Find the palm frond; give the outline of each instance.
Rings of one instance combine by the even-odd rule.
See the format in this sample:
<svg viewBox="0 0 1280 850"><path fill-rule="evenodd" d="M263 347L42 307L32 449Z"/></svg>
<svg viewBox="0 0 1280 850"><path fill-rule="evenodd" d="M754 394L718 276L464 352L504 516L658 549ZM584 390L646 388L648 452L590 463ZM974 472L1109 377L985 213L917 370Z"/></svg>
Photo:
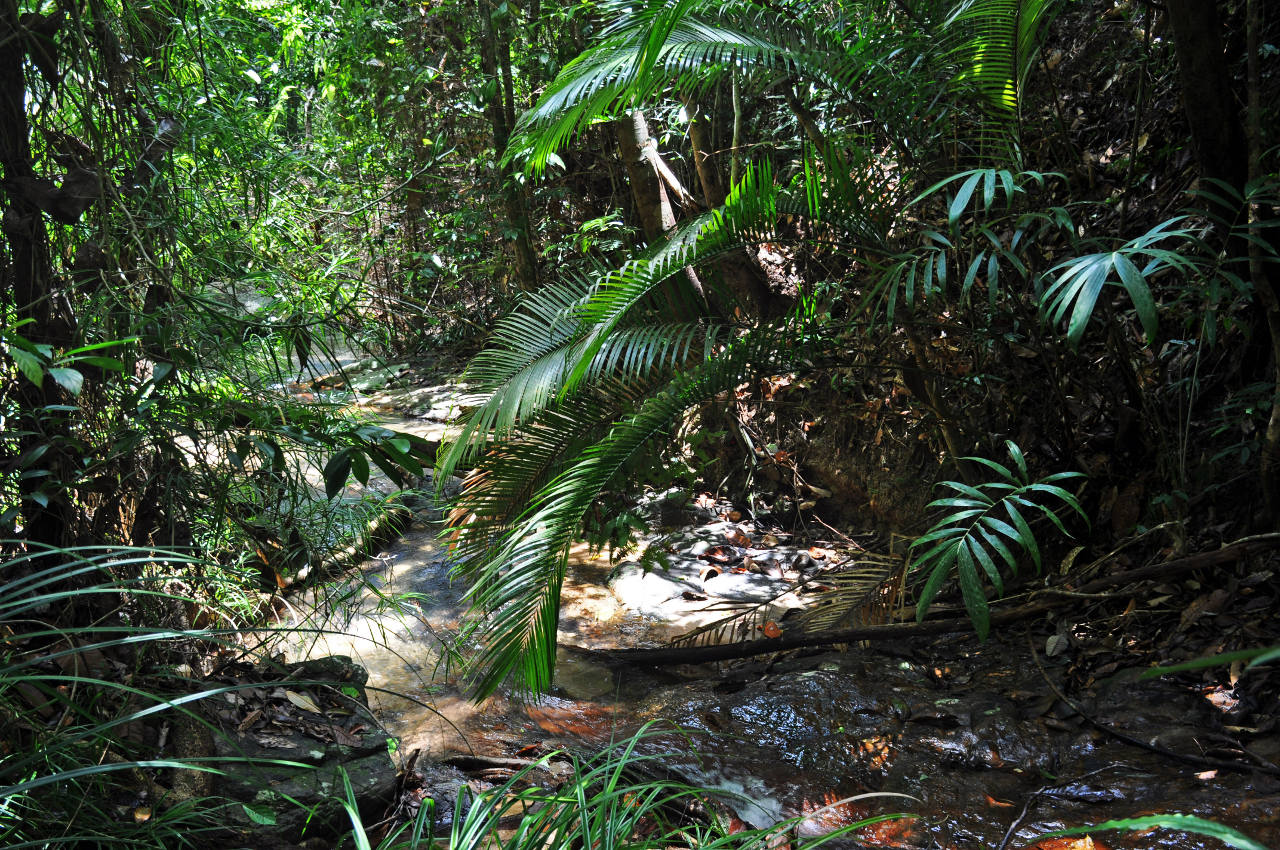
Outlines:
<svg viewBox="0 0 1280 850"><path fill-rule="evenodd" d="M966 609L981 640L987 639L990 621L983 576L993 585L997 593L1004 593L1003 575L996 556L1011 573L1018 571L1017 551L1028 553L1039 571L1042 562L1038 541L1024 513L1039 512L1066 536L1066 529L1058 515L1044 503L1051 497L1089 522L1076 497L1057 483L1085 477L1079 472L1061 472L1032 482L1021 449L1010 440L1005 443L1015 469L981 457L965 458L995 472L1000 479L975 486L953 481L940 482L957 495L934 500L929 506L953 509L911 545L913 571L929 573L917 600L916 618L921 621L943 583L955 570Z"/></svg>
<svg viewBox="0 0 1280 850"><path fill-rule="evenodd" d="M996 145L1007 148L1011 160L1016 158L1018 127L1025 84L1037 56L1047 26L1057 12L1058 0L960 0L942 23L943 38L949 45L948 54L960 69L955 81L959 87L972 89L985 105L988 115L994 120L993 139Z"/></svg>
<svg viewBox="0 0 1280 850"><path fill-rule="evenodd" d="M545 168L551 154L582 128L646 101L671 84L684 93L702 94L728 73L754 73L758 85L763 89L780 79L795 77L848 101L870 101L863 94L884 98L886 85L892 87L892 69L907 36L890 28L886 22L862 19L837 26L807 4L784 3L777 6L742 0L679 0L675 2L652 0L637 7L620 3L621 14L608 26L602 41L565 66L536 104L519 118L506 158L520 161L535 175Z"/></svg>
<svg viewBox="0 0 1280 850"><path fill-rule="evenodd" d="M473 608L487 615L486 644L476 661L477 677L474 684L477 694L490 694L514 671L522 686L534 692L550 686L554 664L559 598L569 547L577 537L584 515L603 490L617 479L629 463L655 443L671 437L674 426L689 408L735 386L753 371L782 369L805 348L790 330L772 327L748 333L732 342L714 359L674 375L667 385L641 402L634 413L616 422L602 440L585 448L565 470L539 490L525 511L490 548L484 560L459 567L476 578L468 598ZM469 526L459 530L473 534Z"/></svg>
<svg viewBox="0 0 1280 850"><path fill-rule="evenodd" d="M905 562L901 557L867 552L804 579L764 600L748 602L720 602L706 610L729 610L727 615L676 637L669 642L671 646L709 646L758 638L777 613L779 601L808 587L819 586L824 590L804 599L805 606L788 615L782 630L816 634L887 621L900 597L905 574Z"/></svg>
<svg viewBox="0 0 1280 850"><path fill-rule="evenodd" d="M865 552L815 576L812 580L830 588L812 599L797 621L806 633L819 633L883 622L890 616L901 593L906 561L900 556Z"/></svg>

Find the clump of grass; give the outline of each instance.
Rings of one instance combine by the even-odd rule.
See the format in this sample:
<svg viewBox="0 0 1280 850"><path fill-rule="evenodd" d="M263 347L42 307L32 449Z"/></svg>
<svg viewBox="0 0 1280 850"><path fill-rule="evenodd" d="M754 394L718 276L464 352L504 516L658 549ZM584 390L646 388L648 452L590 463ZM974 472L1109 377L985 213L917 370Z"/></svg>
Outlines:
<svg viewBox="0 0 1280 850"><path fill-rule="evenodd" d="M456 814L447 840L432 835L433 810L423 805L414 820L393 830L376 845L379 850L546 850L550 848L589 847L605 850L669 850L673 848L789 848L808 850L868 825L904 815L892 814L857 820L822 836L799 838L795 832L801 821L818 813L812 813L763 829L745 829L717 813L730 794L702 789L670 776L668 752L650 752L645 744L659 732L651 722L633 735L586 759L569 752L554 752L517 772L505 782L467 799L463 793L456 802ZM353 824L352 834L358 850L374 850L348 791L347 809ZM905 797L899 794L871 794L832 803L830 809L863 797ZM568 760L570 770L551 770L554 761Z"/></svg>

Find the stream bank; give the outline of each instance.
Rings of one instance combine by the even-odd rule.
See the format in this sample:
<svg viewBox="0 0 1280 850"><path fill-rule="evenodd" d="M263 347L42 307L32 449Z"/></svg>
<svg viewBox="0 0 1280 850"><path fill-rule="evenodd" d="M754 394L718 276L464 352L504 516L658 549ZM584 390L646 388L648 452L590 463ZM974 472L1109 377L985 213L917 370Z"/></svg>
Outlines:
<svg viewBox="0 0 1280 850"><path fill-rule="evenodd" d="M766 825L869 790L910 794L919 802L870 800L823 810L801 828L816 833L883 811L907 811L916 817L868 830L857 839L866 846L992 848L1024 846L1046 831L1154 812L1182 812L1221 821L1270 846L1280 846L1280 786L1273 676L1264 670L1223 678L1221 669L1141 681L1136 676L1153 653L1180 658L1212 653L1211 632L1249 627L1242 613L1272 602L1272 561L1258 553L1214 570L1213 577L1229 576L1231 600L1187 607L1175 629L1160 626L1172 605L1210 595L1202 574L1155 584L1132 596L1127 612L1100 623L1055 612L1000 631L985 646L963 633L801 652L723 664L646 668L608 664L603 650L651 646L723 614L714 606L768 597L789 571L803 572L807 540L777 541L771 571L708 570L707 549L729 545L755 552L770 530L751 528L714 503L678 534L672 571L651 573L577 556L566 584L560 627L561 649L554 691L530 703L504 693L472 705L445 651L465 612L463 589L449 582L447 558L436 537L438 509L419 501L410 530L360 569L364 606L309 648L310 654L349 654L369 670L371 701L404 753L430 760L527 759L556 748L593 749L660 718L684 730L646 743L683 754L667 763L688 782L745 795L734 811L747 824ZM1194 848L1221 846L1206 837L1167 833L1101 835L1094 846ZM388 425L422 434L442 433L449 423L439 388L424 393L433 403ZM406 409L388 392L377 405L385 411ZM401 593L399 611L387 613L386 598ZM786 623L786 599L768 617Z"/></svg>

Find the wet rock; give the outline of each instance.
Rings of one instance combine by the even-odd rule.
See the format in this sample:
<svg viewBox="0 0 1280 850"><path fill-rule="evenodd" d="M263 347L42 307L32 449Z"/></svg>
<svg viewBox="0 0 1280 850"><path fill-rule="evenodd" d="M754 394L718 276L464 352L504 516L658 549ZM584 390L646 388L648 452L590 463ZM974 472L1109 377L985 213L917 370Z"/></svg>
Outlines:
<svg viewBox="0 0 1280 850"><path fill-rule="evenodd" d="M361 813L377 820L389 804L396 788L397 770L390 757L387 738L369 712L364 688L368 677L364 669L343 655L309 661L292 670L294 680L331 682L352 696L352 709L365 722L326 739L314 734L325 725L310 718L286 718L257 730L228 729L214 739L214 755L227 760L219 768L225 772L215 780L214 793L233 802L226 809L226 828L256 847L283 846L309 836L346 831L349 821L341 801L345 799L347 781Z"/></svg>

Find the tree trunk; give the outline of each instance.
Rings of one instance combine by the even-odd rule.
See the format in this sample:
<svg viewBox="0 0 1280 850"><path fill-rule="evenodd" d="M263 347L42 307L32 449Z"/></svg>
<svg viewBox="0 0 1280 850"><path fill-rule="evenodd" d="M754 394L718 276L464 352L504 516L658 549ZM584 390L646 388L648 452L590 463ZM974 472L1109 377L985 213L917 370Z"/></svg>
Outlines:
<svg viewBox="0 0 1280 850"><path fill-rule="evenodd" d="M1230 84L1226 59L1223 52L1220 21L1215 0L1167 0L1167 12L1173 32L1184 109L1201 172L1204 177L1220 180L1237 189L1242 189L1247 179L1247 148L1237 103Z"/></svg>
<svg viewBox="0 0 1280 850"><path fill-rule="evenodd" d="M480 0L479 9L482 20L483 36L480 42L480 54L482 70L486 79L486 109L493 132L495 152L499 162L497 178L515 258L517 276L521 289L530 290L537 288L537 260L530 235L529 217L523 195L513 176L512 166L502 160L509 142L514 122L514 109L510 55L509 28L495 24L491 0Z"/></svg>
<svg viewBox="0 0 1280 850"><path fill-rule="evenodd" d="M646 118L643 111L636 109L629 115L614 122L619 153L627 172L633 198L646 240L652 244L664 238L677 224L668 193L668 186L674 178L656 152L656 142L649 136ZM677 289L667 286L667 302L674 316L692 320L700 311L698 306L688 303L688 298L681 298ZM706 297L701 282L692 267L686 266L682 273L695 297L705 305ZM687 196L677 184L677 190Z"/></svg>
<svg viewBox="0 0 1280 850"><path fill-rule="evenodd" d="M683 101L689 121L689 130L695 168L703 195L704 203L707 208L721 207L727 196L727 191L714 156L711 129L698 103L692 97L684 96Z"/></svg>
<svg viewBox="0 0 1280 850"><path fill-rule="evenodd" d="M27 85L24 70L27 41L20 30L17 4L12 0L0 0L0 167L4 183L3 234L8 247L7 263L0 272L0 295L17 324L25 322L18 332L34 344L61 347L69 344L70 324L53 312L53 274L43 211L27 194L12 187L35 184L40 178L34 171L26 106ZM18 434L18 457L39 449L45 452L38 466L50 471L48 476L22 477L18 484L25 538L51 546L66 545L73 530L71 507L66 493L68 463L63 450L68 441L64 414L48 414L45 407L65 401L55 381L46 376L40 385L17 375L17 416L8 426Z"/></svg>
<svg viewBox="0 0 1280 850"><path fill-rule="evenodd" d="M748 315L757 317L770 315L773 300L766 276L758 264L752 258L747 249L730 252L717 260L716 265L724 286ZM695 166L705 203L709 209L723 206L728 193L717 162L710 125L699 105L692 97L685 96L683 101L690 123L690 140Z"/></svg>
<svg viewBox="0 0 1280 850"><path fill-rule="evenodd" d="M1243 199L1250 176L1250 146L1228 75L1228 64L1223 52L1220 20L1216 3L1211 0L1168 0L1167 9L1174 36L1184 108L1202 177L1221 181ZM1249 273L1259 311L1254 328L1269 335L1272 377L1275 383L1272 412L1259 457L1260 488L1272 526L1280 528L1280 299L1274 278L1261 261L1258 247L1238 230L1226 247L1228 258L1250 257ZM1261 11L1257 5L1249 3L1249 112L1251 124L1260 108L1258 101L1257 58ZM1231 193L1215 190L1213 194L1232 206L1216 210L1226 222L1253 225L1248 204L1236 205ZM1260 151L1261 138L1252 140Z"/></svg>
<svg viewBox="0 0 1280 850"><path fill-rule="evenodd" d="M1263 225L1264 215L1258 205L1250 203L1247 213L1251 237L1247 246L1250 279L1264 312L1270 338L1274 385L1271 410L1260 456L1261 485L1265 504L1273 527L1280 528L1280 297L1276 290L1274 270L1269 273L1264 262L1262 245L1268 237ZM1247 0L1247 122L1246 133L1248 154L1247 178L1250 183L1262 176L1261 160L1264 141L1261 123L1261 44L1262 16L1260 0Z"/></svg>

